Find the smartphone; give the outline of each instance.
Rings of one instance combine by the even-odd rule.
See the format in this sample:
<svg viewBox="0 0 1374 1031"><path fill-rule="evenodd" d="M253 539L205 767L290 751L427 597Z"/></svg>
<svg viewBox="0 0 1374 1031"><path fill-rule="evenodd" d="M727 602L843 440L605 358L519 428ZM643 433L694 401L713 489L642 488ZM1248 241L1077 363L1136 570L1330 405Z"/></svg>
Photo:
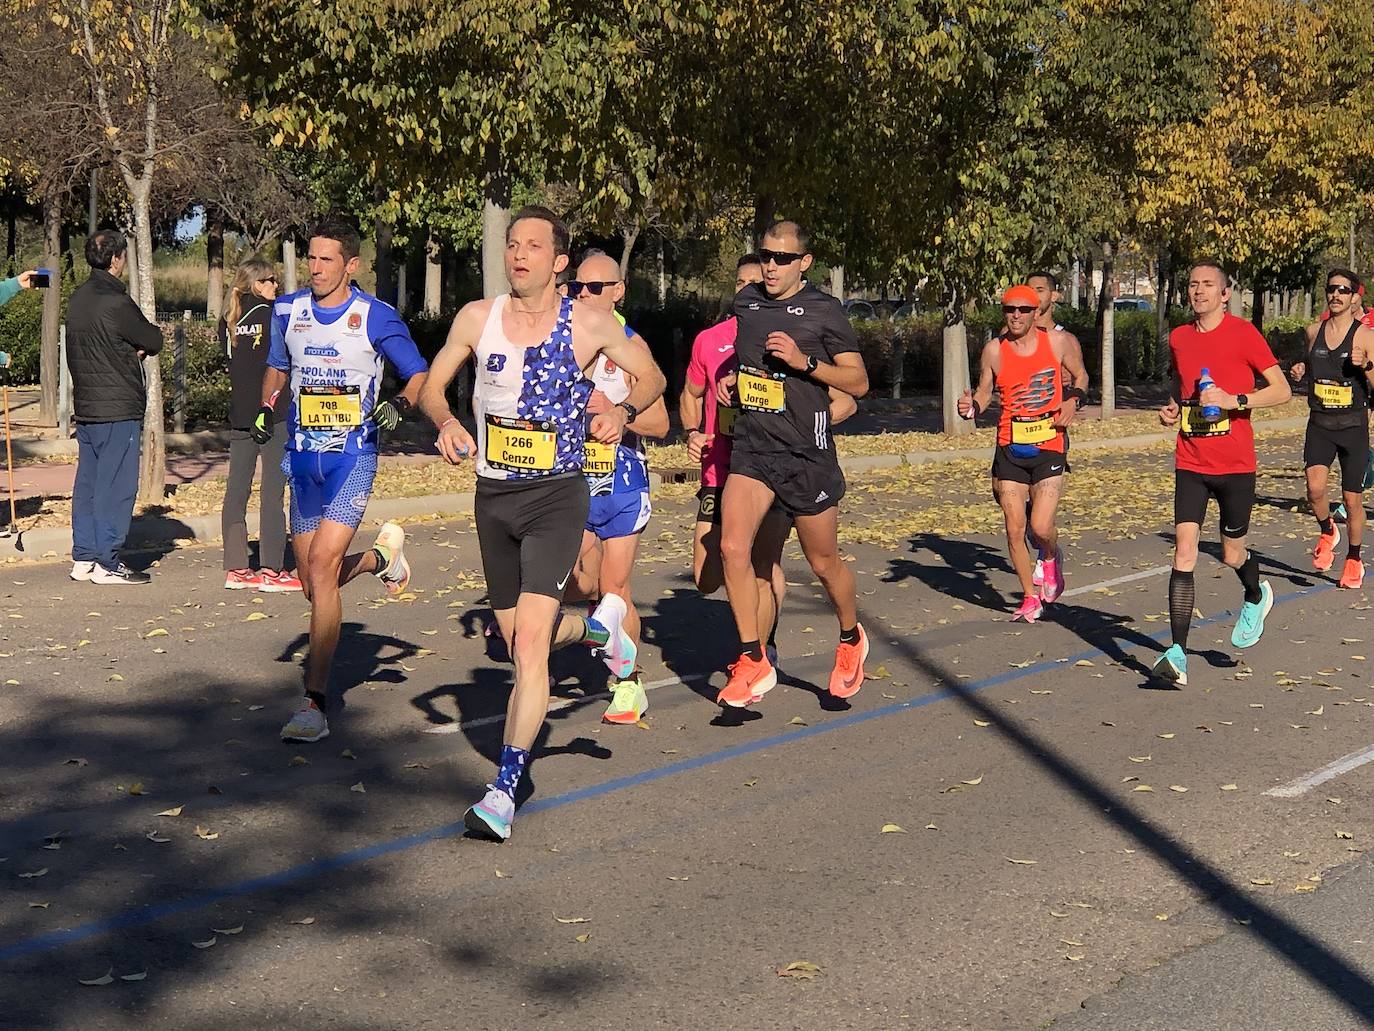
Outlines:
<svg viewBox="0 0 1374 1031"><path fill-rule="evenodd" d="M32 279L31 284L33 288L47 288L50 286L51 270L44 268L37 268Z"/></svg>

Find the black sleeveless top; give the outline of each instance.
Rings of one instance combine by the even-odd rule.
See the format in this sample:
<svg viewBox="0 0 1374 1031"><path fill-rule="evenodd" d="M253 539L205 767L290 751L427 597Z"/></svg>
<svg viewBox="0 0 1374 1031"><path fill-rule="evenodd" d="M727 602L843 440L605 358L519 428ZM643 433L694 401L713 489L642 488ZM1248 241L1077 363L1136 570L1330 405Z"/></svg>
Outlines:
<svg viewBox="0 0 1374 1031"><path fill-rule="evenodd" d="M1353 339L1360 327L1360 322L1355 320L1342 342L1335 348L1328 347L1326 340L1327 322L1322 323L1307 358L1306 375L1309 390L1308 397L1312 420L1324 428L1334 430L1354 428L1368 420L1369 386L1363 370L1354 367L1350 358Z"/></svg>

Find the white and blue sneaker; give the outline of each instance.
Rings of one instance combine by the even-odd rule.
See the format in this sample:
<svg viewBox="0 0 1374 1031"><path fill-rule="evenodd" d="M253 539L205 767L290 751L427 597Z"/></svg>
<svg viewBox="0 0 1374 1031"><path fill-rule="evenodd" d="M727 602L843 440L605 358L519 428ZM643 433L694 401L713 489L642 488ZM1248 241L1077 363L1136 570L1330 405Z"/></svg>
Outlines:
<svg viewBox="0 0 1374 1031"><path fill-rule="evenodd" d="M509 839L515 810L514 800L505 792L488 785L489 789L483 799L468 809L464 816L464 823L468 830L481 837L500 842Z"/></svg>
<svg viewBox="0 0 1374 1031"><path fill-rule="evenodd" d="M1182 687L1187 685L1187 665L1186 654L1183 648L1176 644L1172 644L1158 659L1152 669L1152 675L1156 678Z"/></svg>
<svg viewBox="0 0 1374 1031"><path fill-rule="evenodd" d="M597 650L609 669L613 678L618 681L633 680L637 661L637 647L623 628L623 622L628 610L625 601L617 595L605 594L589 619L601 626L608 634L608 642L604 647Z"/></svg>
<svg viewBox="0 0 1374 1031"><path fill-rule="evenodd" d="M1268 580L1260 583L1261 600L1255 603L1245 602L1242 606L1231 640L1233 646L1239 648L1248 648L1258 643L1264 631L1264 622L1273 605L1273 592Z"/></svg>

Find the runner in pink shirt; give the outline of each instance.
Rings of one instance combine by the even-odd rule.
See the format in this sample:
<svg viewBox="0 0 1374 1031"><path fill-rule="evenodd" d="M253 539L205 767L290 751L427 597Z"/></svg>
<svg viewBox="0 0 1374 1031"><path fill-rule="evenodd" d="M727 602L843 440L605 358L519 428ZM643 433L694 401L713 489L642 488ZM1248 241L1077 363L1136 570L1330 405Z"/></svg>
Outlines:
<svg viewBox="0 0 1374 1031"><path fill-rule="evenodd" d="M735 351L736 319L731 317L699 333L694 342L678 410L686 432L689 453L702 467L693 549L693 578L701 594L708 597L723 585L720 545L720 498L730 464L733 421L736 409L722 407L717 401L717 381L736 370ZM778 666L774 636L778 614L785 592L785 579L781 566L782 549L791 531L791 519L776 505L767 515L754 544L754 566L759 582L759 625L767 644L766 650L773 666ZM762 282L762 267L756 253L743 256L737 264L736 293L748 284ZM841 423L858 409L853 397L831 390L830 424Z"/></svg>

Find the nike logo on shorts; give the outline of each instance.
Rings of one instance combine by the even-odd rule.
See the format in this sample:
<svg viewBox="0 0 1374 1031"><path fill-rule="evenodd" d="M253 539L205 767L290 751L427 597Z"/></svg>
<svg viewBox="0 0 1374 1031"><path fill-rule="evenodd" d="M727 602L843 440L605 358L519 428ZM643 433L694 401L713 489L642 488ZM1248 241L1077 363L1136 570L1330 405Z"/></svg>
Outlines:
<svg viewBox="0 0 1374 1031"><path fill-rule="evenodd" d="M1052 473L1056 473L1061 471L1063 467L1059 465L1054 465L1049 468Z"/></svg>
<svg viewBox="0 0 1374 1031"><path fill-rule="evenodd" d="M570 577L572 569L570 569L563 579L556 584L557 587L560 591L564 589Z"/></svg>

